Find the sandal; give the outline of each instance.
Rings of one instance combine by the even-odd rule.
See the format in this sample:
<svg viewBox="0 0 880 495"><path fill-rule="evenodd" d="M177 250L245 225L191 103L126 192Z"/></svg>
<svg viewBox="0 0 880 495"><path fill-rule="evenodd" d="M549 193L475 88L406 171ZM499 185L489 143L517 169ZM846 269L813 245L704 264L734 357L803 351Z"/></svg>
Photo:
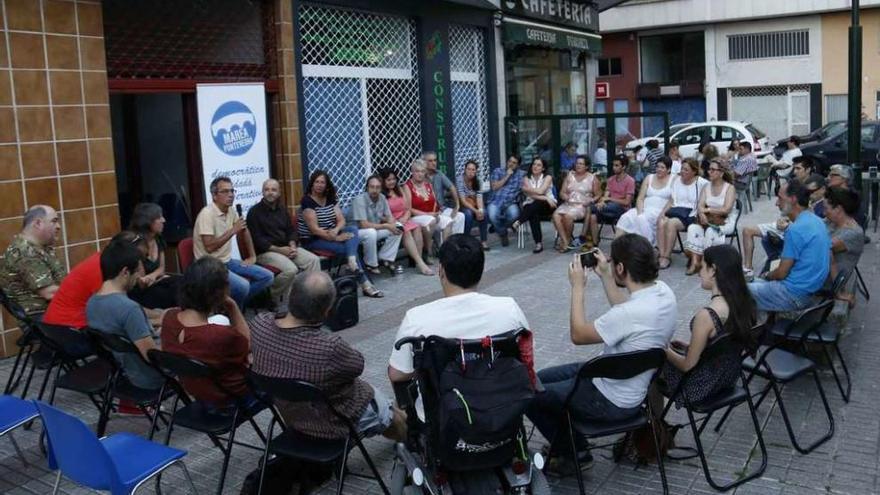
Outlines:
<svg viewBox="0 0 880 495"><path fill-rule="evenodd" d="M382 273L380 268L378 266L374 266L366 265L365 263L364 267L365 271L371 274L375 275L379 275Z"/></svg>
<svg viewBox="0 0 880 495"><path fill-rule="evenodd" d="M537 243L534 248L532 252L534 254L540 253L542 252L544 248L542 243Z"/></svg>
<svg viewBox="0 0 880 495"><path fill-rule="evenodd" d="M427 267L427 266L423 269L419 269L419 270L422 275L429 276L433 276L435 275L434 271Z"/></svg>
<svg viewBox="0 0 880 495"><path fill-rule="evenodd" d="M686 275L690 276L695 274L699 272L701 268L701 264L699 263L692 263L690 267L686 271Z"/></svg>
<svg viewBox="0 0 880 495"><path fill-rule="evenodd" d="M668 257L659 256L658 261L658 265L660 270L668 269L671 265L671 259ZM667 261L664 265L663 260Z"/></svg>
<svg viewBox="0 0 880 495"><path fill-rule="evenodd" d="M382 291L371 285L362 288L362 292L364 296L372 298L383 298L384 294Z"/></svg>

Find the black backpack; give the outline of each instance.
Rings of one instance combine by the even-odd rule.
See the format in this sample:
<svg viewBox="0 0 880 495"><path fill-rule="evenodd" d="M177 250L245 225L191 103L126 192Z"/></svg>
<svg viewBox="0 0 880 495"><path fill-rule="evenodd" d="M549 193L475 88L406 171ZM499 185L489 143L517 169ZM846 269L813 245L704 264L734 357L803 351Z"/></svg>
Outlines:
<svg viewBox="0 0 880 495"><path fill-rule="evenodd" d="M442 465L454 470L478 470L489 469L503 465L524 451L526 440L522 435L522 418L526 408L534 395L526 365L516 358L509 356L485 356L468 362L463 366L460 360L449 361L439 376L437 393L439 400L436 409L436 423L431 430L434 437L435 453Z"/></svg>
<svg viewBox="0 0 880 495"><path fill-rule="evenodd" d="M358 302L358 292L359 284L357 278L351 274L333 279L337 294L333 307L329 316L325 323L332 331L336 332L356 325L359 321Z"/></svg>

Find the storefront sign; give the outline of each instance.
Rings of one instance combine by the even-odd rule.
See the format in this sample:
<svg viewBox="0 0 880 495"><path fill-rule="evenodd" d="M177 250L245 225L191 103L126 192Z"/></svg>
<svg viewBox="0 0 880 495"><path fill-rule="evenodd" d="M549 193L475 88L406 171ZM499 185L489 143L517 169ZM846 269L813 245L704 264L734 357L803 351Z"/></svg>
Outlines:
<svg viewBox="0 0 880 495"><path fill-rule="evenodd" d="M270 175L268 147L268 129L266 113L265 89L263 84L197 84L198 119L206 203L211 203L210 182L217 177L226 176L232 180L235 192L235 204L241 204L244 214L262 198L262 184ZM238 256L236 243L233 243L234 256Z"/></svg>
<svg viewBox="0 0 880 495"><path fill-rule="evenodd" d="M598 99L607 99L610 93L609 82L597 82L595 86L595 97Z"/></svg>
<svg viewBox="0 0 880 495"><path fill-rule="evenodd" d="M422 99L423 113L428 118L423 133L423 141L426 150L435 151L437 155L438 169L447 175L454 176L455 170L452 136L449 54L448 49L448 25L426 19L423 25L422 52L422 79L423 95Z"/></svg>
<svg viewBox="0 0 880 495"><path fill-rule="evenodd" d="M552 26L511 18L504 18L504 43L531 45L557 49L589 51L597 53L601 50L601 36L590 33L585 33L563 28L556 28Z"/></svg>
<svg viewBox="0 0 880 495"><path fill-rule="evenodd" d="M540 20L592 32L598 32L598 12L590 0L502 0L501 4L504 12L528 18Z"/></svg>

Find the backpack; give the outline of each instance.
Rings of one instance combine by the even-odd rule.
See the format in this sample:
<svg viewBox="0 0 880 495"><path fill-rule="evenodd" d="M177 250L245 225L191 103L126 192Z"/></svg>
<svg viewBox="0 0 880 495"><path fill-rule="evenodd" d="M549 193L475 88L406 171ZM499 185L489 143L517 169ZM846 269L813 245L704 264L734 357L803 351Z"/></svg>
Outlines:
<svg viewBox="0 0 880 495"><path fill-rule="evenodd" d="M444 466L455 471L490 469L502 465L524 451L526 441L522 436L522 418L526 408L534 395L527 366L514 357L506 356L497 357L490 356L468 361L464 365L458 360L450 360L440 374L437 391L439 398L434 435L435 453Z"/></svg>

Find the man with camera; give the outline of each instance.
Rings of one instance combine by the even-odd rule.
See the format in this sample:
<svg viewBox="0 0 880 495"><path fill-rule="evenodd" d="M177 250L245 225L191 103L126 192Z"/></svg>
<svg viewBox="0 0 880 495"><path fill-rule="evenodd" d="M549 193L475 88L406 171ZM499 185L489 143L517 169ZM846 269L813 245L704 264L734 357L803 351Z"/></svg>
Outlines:
<svg viewBox="0 0 880 495"><path fill-rule="evenodd" d="M348 221L357 225L360 243L364 250L364 261L366 270L372 274L380 274L379 262L390 271L392 276L403 272L402 268L395 263L396 258L403 232L403 226L395 221L386 198L382 193L382 180L380 176L373 174L366 181L366 191L353 200ZM379 242L384 241L380 249Z"/></svg>
<svg viewBox="0 0 880 495"><path fill-rule="evenodd" d="M570 338L574 345L603 344L602 356L654 348L665 348L673 335L677 320L677 302L674 293L664 282L658 280L658 261L654 249L645 238L635 234L626 234L612 242L610 259L597 249L576 256L568 270L571 287ZM551 452L550 470L563 474L574 471L574 461L563 457L567 453L568 439L557 436L567 434L560 427L564 425L563 404L574 386L581 363L571 363L542 370L537 374L546 391L536 395L526 414L557 452ZM617 380L597 378L580 384L570 405L571 411L579 421L599 421L622 420L638 414L648 389L652 372L647 371L631 379ZM611 309L595 320L589 320L585 306L587 274L590 268L599 276ZM574 442L578 445L580 466L588 466L591 460L585 440L579 436Z"/></svg>

